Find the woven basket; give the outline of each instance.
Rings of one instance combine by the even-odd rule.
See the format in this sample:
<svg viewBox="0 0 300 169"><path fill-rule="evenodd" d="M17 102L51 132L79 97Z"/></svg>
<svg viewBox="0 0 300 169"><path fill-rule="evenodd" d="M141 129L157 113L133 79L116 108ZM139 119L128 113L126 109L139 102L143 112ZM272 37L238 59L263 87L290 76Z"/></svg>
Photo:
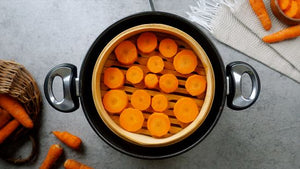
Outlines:
<svg viewBox="0 0 300 169"><path fill-rule="evenodd" d="M17 163L24 163L32 160L37 154L36 143L37 145L37 139L36 135L39 124L39 114L41 107L41 101L40 92L38 87L35 81L29 72L25 68L25 67L17 63L12 61L8 61L0 60L0 94L4 93L9 95L17 99L21 102L34 123L34 129L28 129L24 127L20 126L17 130L12 133L12 135L7 138L4 143L0 145L0 154L2 158L10 162ZM17 150L18 141L23 140L24 142L24 138L30 139L32 143L32 150L29 156L21 159L21 158L16 159L8 157L11 151L11 147Z"/></svg>

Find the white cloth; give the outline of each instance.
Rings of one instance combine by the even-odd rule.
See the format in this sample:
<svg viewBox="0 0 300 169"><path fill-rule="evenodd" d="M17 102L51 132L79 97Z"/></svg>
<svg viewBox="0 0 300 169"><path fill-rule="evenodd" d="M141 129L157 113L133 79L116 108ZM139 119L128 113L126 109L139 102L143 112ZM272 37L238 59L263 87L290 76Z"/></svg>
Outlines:
<svg viewBox="0 0 300 169"><path fill-rule="evenodd" d="M264 43L261 39L264 36L278 31L288 26L281 23L273 14L270 9L269 0L264 0L267 10L272 22L272 27L270 31L265 31L250 5L248 0L197 0L197 6L191 6L191 11L187 13L190 20L199 24L209 31L216 39L249 56L257 60L300 83L300 37L293 39L277 43L269 44Z"/></svg>

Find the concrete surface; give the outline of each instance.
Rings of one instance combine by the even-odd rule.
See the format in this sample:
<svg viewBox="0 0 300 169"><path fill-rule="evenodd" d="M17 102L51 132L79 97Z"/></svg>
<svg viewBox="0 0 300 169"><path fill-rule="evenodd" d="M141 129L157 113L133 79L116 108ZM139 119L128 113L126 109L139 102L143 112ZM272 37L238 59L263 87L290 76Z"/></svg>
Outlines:
<svg viewBox="0 0 300 169"><path fill-rule="evenodd" d="M257 71L260 76L262 87L260 96L256 104L244 111L235 111L226 107L218 123L212 132L205 140L188 152L173 158L155 161L143 160L130 157L115 150L102 141L91 128L84 116L81 108L72 113L66 114L56 111L44 100L41 119L42 123L40 131L40 154L35 162L19 166L11 165L0 159L0 169L24 168L25 169L38 168L45 156L50 145L59 141L49 133L53 130L67 130L81 137L83 141L83 151L77 152L65 147L65 154L63 159L58 162L55 168L63 168L63 161L67 158L72 158L99 169L128 168L215 168L256 168L289 169L300 168L300 103L299 99L300 91L300 85L286 77L272 70L266 66L216 41L210 36L220 53L226 65L232 61L244 61L252 65ZM52 67L61 63L72 63L79 68L88 49L97 36L106 28L119 19L138 12L150 10L148 0L133 0L129 1L117 0L112 1L98 0L68 0L64 1L56 0L0 0L0 59L14 60L24 65L33 75L42 91L45 76ZM194 5L194 0L173 0L170 4L170 0L154 0L156 9L177 14L186 17L185 13L188 9L188 5ZM28 150L28 144L24 144L17 156Z"/></svg>

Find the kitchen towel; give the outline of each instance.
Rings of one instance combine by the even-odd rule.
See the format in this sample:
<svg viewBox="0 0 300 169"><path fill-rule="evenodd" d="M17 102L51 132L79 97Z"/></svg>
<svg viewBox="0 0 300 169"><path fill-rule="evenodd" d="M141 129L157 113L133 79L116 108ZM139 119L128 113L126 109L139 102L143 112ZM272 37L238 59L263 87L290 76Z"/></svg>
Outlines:
<svg viewBox="0 0 300 169"><path fill-rule="evenodd" d="M269 4L271 0L264 0L267 10L272 22L272 27L269 31L265 31L250 5L248 0L197 0L197 6L190 6L191 11L187 12L188 16L190 20L197 23L209 31L216 39L249 56L261 62L262 63L300 83L300 38L298 38L271 44L264 43L261 39L264 36L288 27L288 26L282 23L277 19L275 17L272 12Z"/></svg>

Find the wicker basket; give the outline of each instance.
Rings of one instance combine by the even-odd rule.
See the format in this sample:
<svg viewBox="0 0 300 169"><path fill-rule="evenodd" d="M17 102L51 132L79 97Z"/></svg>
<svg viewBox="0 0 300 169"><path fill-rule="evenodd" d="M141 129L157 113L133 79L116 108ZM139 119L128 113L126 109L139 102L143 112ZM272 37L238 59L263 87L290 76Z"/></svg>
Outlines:
<svg viewBox="0 0 300 169"><path fill-rule="evenodd" d="M39 127L39 113L41 109L41 101L40 92L38 87L35 81L29 72L25 68L25 67L17 63L12 61L8 61L0 60L0 93L4 93L18 99L22 103L26 110L26 111L34 122L34 129L28 129L24 127L20 126L8 139L6 139L4 143L0 145L0 154L2 158L10 162L17 163L24 163L32 160L37 154L36 143L37 145L37 139L36 134ZM11 151L16 151L18 148L18 141L20 140L24 141L24 138L30 139L32 143L32 150L29 156L25 158L20 158L16 159L8 157ZM15 150L11 150L11 147L14 147Z"/></svg>

